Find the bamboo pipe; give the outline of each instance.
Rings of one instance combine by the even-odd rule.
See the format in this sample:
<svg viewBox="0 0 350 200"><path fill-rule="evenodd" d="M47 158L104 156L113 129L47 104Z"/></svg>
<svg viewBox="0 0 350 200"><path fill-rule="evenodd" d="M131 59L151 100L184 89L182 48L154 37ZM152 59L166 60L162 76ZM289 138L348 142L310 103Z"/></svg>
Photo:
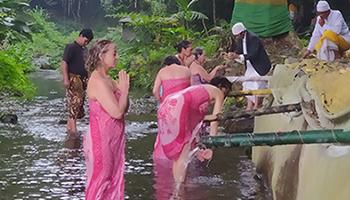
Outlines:
<svg viewBox="0 0 350 200"><path fill-rule="evenodd" d="M284 145L291 144L305 144L328 143L350 143L350 131L345 131L341 129L334 130L322 130L300 131L296 130L288 132L274 132L254 134L255 133L249 133L231 134L216 136L205 136L201 138L200 142L209 148L212 147L225 147L229 148L238 147L264 146Z"/></svg>

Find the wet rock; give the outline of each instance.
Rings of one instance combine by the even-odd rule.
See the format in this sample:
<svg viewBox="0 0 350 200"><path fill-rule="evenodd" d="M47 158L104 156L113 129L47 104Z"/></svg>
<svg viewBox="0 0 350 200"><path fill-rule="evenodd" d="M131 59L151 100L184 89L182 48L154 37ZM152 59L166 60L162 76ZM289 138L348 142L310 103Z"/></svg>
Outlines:
<svg viewBox="0 0 350 200"><path fill-rule="evenodd" d="M254 124L254 118L250 118L248 119L228 120L227 120L223 123L224 129L225 127L225 132L230 133L228 134L241 133L253 132Z"/></svg>
<svg viewBox="0 0 350 200"><path fill-rule="evenodd" d="M291 64L299 62L299 60L297 58L289 57L287 59L286 58L284 63L287 64Z"/></svg>
<svg viewBox="0 0 350 200"><path fill-rule="evenodd" d="M143 98L148 99L152 97L148 94L145 94Z"/></svg>
<svg viewBox="0 0 350 200"><path fill-rule="evenodd" d="M18 118L16 114L6 113L0 113L0 122L4 123L17 124L18 120Z"/></svg>
<svg viewBox="0 0 350 200"><path fill-rule="evenodd" d="M154 129L158 128L157 123L152 123L147 127L150 129Z"/></svg>
<svg viewBox="0 0 350 200"><path fill-rule="evenodd" d="M67 122L67 120L65 119L60 119L58 122L58 124L63 125L61 124L66 124Z"/></svg>
<svg viewBox="0 0 350 200"><path fill-rule="evenodd" d="M33 65L37 67L37 68L44 69L54 69L54 67L52 67L50 61L50 57L49 57L45 55L41 56L37 58L34 58L33 61Z"/></svg>
<svg viewBox="0 0 350 200"><path fill-rule="evenodd" d="M130 114L134 114L138 115L143 114L151 114L156 112L157 108L158 102L154 97L150 96L148 98L130 99L130 104L128 113Z"/></svg>

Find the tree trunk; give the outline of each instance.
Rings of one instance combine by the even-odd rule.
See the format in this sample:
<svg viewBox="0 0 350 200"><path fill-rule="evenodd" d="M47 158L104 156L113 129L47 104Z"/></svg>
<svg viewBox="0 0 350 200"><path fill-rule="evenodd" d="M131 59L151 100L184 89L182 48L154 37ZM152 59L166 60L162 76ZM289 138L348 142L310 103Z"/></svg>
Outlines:
<svg viewBox="0 0 350 200"><path fill-rule="evenodd" d="M213 23L215 27L216 25L216 0L212 0L213 6Z"/></svg>

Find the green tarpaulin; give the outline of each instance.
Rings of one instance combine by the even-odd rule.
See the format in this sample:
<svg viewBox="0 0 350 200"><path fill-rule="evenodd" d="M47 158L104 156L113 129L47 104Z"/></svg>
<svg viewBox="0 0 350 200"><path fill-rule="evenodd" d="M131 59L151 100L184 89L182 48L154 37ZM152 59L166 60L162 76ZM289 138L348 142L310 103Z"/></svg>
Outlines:
<svg viewBox="0 0 350 200"><path fill-rule="evenodd" d="M241 22L245 25L248 30L255 33L261 37L270 37L282 34L288 32L292 30L292 26L288 11L287 0L236 0L235 3L231 23Z"/></svg>

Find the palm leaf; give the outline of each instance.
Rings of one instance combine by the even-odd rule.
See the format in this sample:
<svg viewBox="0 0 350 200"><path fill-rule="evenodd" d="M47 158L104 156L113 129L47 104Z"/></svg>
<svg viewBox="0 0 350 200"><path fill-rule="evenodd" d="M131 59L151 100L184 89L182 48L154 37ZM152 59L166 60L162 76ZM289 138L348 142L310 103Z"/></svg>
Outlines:
<svg viewBox="0 0 350 200"><path fill-rule="evenodd" d="M199 1L200 0L192 0L189 4L188 2L187 8L190 8L191 5Z"/></svg>
<svg viewBox="0 0 350 200"><path fill-rule="evenodd" d="M180 9L181 10L185 11L186 9L187 11L188 6L187 8L188 2L188 0L176 0L176 3Z"/></svg>
<svg viewBox="0 0 350 200"><path fill-rule="evenodd" d="M193 20L191 21L196 20L201 20L203 19L208 20L208 17L204 14L200 12L195 11L191 11L191 15L190 20Z"/></svg>

